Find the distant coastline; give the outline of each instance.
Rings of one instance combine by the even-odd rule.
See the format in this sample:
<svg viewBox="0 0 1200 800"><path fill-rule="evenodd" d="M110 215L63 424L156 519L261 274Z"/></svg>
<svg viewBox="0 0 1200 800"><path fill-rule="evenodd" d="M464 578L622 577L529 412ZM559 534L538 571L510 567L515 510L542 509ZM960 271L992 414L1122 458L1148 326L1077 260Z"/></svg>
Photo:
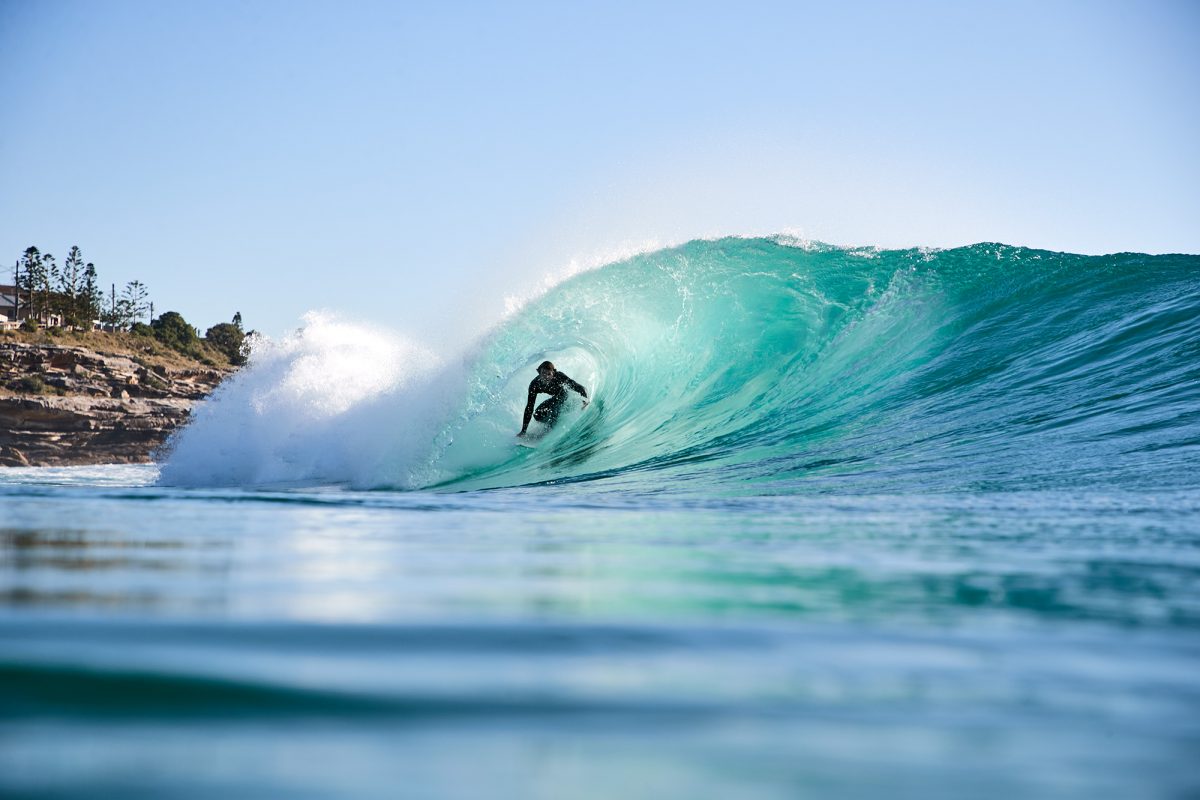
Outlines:
<svg viewBox="0 0 1200 800"><path fill-rule="evenodd" d="M193 405L211 393L227 375L245 362L252 333L243 331L241 314L207 329L203 336L176 310L155 315L147 286L138 280L129 281L119 296L114 282L105 296L95 264L87 262L78 246L72 246L61 265L53 254L30 245L12 266L12 283L0 285L0 466L54 466L149 462L171 433L188 419Z"/></svg>

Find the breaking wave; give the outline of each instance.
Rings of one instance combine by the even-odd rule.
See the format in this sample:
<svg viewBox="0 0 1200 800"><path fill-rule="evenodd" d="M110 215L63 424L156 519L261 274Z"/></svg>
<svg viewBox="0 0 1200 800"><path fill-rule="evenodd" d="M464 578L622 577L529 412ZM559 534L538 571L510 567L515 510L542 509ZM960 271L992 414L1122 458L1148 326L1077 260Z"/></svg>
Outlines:
<svg viewBox="0 0 1200 800"><path fill-rule="evenodd" d="M582 481L622 490L731 492L1012 490L1096 485L1194 487L1200 464L1200 256L1080 256L989 243L942 251L849 249L776 238L708 239L640 255L572 277L512 314L463 357L447 361L392 333L313 314L295 335L256 347L249 366L226 382L172 441L161 467L161 482L184 486L340 484L363 488L458 490ZM546 357L588 388L594 403L569 409L559 425L530 449L514 439L534 366Z"/></svg>

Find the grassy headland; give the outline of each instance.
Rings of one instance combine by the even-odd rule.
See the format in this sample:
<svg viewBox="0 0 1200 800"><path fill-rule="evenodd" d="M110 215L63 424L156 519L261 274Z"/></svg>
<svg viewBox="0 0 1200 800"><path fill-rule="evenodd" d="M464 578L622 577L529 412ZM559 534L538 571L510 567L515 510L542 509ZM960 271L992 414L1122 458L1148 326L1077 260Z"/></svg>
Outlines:
<svg viewBox="0 0 1200 800"><path fill-rule="evenodd" d="M18 330L0 332L0 345L11 343L46 348L82 348L104 356L119 356L127 358L148 370L152 374L165 375L199 370L232 371L241 361L212 343L199 337L182 347L173 347L144 332L73 331L59 328L49 328L31 332ZM27 374L9 374L0 385L0 396L39 394L69 394L46 383L38 372L28 370Z"/></svg>

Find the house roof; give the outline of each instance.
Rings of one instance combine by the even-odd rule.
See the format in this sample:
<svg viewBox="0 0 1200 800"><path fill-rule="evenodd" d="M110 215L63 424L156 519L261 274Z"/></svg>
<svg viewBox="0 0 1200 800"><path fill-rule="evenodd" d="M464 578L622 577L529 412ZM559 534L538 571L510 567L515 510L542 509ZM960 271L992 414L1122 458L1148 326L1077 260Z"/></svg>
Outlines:
<svg viewBox="0 0 1200 800"><path fill-rule="evenodd" d="M16 305L16 287L9 285L0 285L0 307L7 308L14 308Z"/></svg>

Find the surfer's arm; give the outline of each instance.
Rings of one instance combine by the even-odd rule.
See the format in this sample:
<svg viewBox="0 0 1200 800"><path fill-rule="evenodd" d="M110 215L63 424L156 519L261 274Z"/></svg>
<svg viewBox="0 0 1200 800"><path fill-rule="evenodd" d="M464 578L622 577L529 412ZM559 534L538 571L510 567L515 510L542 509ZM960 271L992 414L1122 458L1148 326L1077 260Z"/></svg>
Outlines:
<svg viewBox="0 0 1200 800"><path fill-rule="evenodd" d="M519 432L518 436L524 435L533 415L537 392L532 384L529 389L527 404L524 411L521 431Z"/></svg>
<svg viewBox="0 0 1200 800"><path fill-rule="evenodd" d="M564 375L564 382L572 389L581 395L584 399L583 403L585 407L588 402L588 397L586 389L582 385L570 378Z"/></svg>

